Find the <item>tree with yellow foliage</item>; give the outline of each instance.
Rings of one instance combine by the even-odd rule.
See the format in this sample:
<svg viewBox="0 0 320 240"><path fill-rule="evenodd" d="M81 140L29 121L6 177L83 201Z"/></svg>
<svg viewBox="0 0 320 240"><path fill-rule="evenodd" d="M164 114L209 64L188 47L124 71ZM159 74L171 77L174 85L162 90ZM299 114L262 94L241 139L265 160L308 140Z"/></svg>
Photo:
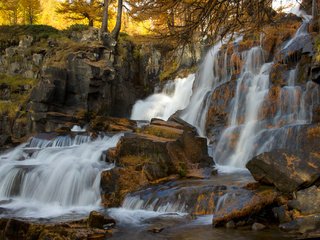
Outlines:
<svg viewBox="0 0 320 240"><path fill-rule="evenodd" d="M41 12L41 7L40 0L8 0L5 2L1 2L0 5L0 14L2 18L4 23L12 25L21 24L34 24L36 21L38 17Z"/></svg>
<svg viewBox="0 0 320 240"><path fill-rule="evenodd" d="M179 1L175 0L128 0L131 8L130 14L133 18L142 21L152 19L153 23L152 31L157 35L163 38L167 38L176 42L185 43L191 42L202 37L211 36L213 41L218 38L222 38L231 33L254 30L258 30L272 19L274 12L272 8L272 0L183 0Z"/></svg>
<svg viewBox="0 0 320 240"><path fill-rule="evenodd" d="M57 13L59 13L65 15L68 19L77 21L86 19L88 22L88 26L93 26L94 22L100 20L101 21L103 4L98 0L73 0L70 2L69 0L65 0L65 1L61 3L59 8L57 9Z"/></svg>
<svg viewBox="0 0 320 240"><path fill-rule="evenodd" d="M4 22L11 25L18 24L19 16L19 0L8 0L5 2L0 2L0 12Z"/></svg>
<svg viewBox="0 0 320 240"><path fill-rule="evenodd" d="M37 20L39 15L41 12L41 7L40 0L20 0L20 4L23 18L23 23L32 24L36 23Z"/></svg>

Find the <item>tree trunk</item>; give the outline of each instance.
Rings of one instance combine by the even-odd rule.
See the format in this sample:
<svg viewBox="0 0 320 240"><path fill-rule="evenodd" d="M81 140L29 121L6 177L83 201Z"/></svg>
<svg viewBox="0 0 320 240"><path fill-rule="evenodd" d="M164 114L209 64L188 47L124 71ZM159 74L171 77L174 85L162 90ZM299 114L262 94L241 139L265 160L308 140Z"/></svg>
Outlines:
<svg viewBox="0 0 320 240"><path fill-rule="evenodd" d="M89 21L89 25L88 23L89 27L93 27L94 21L93 19L88 19Z"/></svg>
<svg viewBox="0 0 320 240"><path fill-rule="evenodd" d="M108 14L109 0L104 0L103 15L103 17L101 29L101 34L105 32L108 32Z"/></svg>
<svg viewBox="0 0 320 240"><path fill-rule="evenodd" d="M114 39L117 40L118 38L119 33L121 28L122 10L123 6L123 0L118 0L118 5L117 16L116 25L111 34Z"/></svg>

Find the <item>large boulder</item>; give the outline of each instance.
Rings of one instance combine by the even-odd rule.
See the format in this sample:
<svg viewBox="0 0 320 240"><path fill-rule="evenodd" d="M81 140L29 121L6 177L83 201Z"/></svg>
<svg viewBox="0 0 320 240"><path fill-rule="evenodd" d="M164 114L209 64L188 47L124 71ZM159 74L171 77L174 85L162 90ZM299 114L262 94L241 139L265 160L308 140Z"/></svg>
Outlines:
<svg viewBox="0 0 320 240"><path fill-rule="evenodd" d="M261 154L255 157L248 162L246 166L256 180L265 184L269 184L273 185L278 189L283 192L293 192L298 190L309 186L316 182L320 176L319 168L320 168L320 155L303 155L291 152L286 150L274 150L274 151Z"/></svg>
<svg viewBox="0 0 320 240"><path fill-rule="evenodd" d="M273 151L260 154L248 162L246 166L256 180L265 184L270 184L276 186L281 192L293 192L310 186L316 183L320 177L319 168L320 170L320 149L319 145L320 139L320 124L309 124L311 125L296 126L289 128L287 138L286 144L282 146L286 149L273 150Z"/></svg>
<svg viewBox="0 0 320 240"><path fill-rule="evenodd" d="M88 219L87 222L88 227L94 228L105 229L109 227L110 226L114 226L116 223L114 219L107 217L100 213L96 211L91 211Z"/></svg>
<svg viewBox="0 0 320 240"><path fill-rule="evenodd" d="M115 162L117 167L109 171L103 171L101 178L101 182L103 205L108 206L119 206L127 193L133 192L144 186L161 181L170 179L174 177L183 177L187 176L189 172L197 169L210 168L214 164L212 158L208 156L206 139L199 137L194 129L187 124L183 125L179 122L155 120L149 125L137 130L137 132L125 134L114 149L109 150L107 156L108 161Z"/></svg>

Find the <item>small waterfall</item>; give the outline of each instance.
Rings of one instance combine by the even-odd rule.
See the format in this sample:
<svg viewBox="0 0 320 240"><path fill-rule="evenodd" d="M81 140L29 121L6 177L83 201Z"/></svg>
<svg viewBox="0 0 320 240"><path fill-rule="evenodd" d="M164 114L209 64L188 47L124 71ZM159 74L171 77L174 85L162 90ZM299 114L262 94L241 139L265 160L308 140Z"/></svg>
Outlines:
<svg viewBox="0 0 320 240"><path fill-rule="evenodd" d="M39 149L51 147L51 148L68 147L77 146L91 141L91 137L87 135L76 135L75 137L67 136L59 136L51 140L49 140L38 138L32 138L29 142L25 147L25 148L32 149Z"/></svg>
<svg viewBox="0 0 320 240"><path fill-rule="evenodd" d="M127 196L124 201L122 205L122 207L126 209L137 210L141 210L141 209L149 211L164 212L169 212L174 213L172 212L186 213L186 202L184 201L183 200L181 195L174 203L163 201L163 199L155 198L157 199L148 199L146 202L145 199L141 199L140 196Z"/></svg>
<svg viewBox="0 0 320 240"><path fill-rule="evenodd" d="M197 128L201 136L205 136L205 130L206 116L208 109L209 105L207 103L212 91L220 84L229 80L231 74L227 69L228 57L227 50L222 58L221 56L222 52L221 49L223 42L218 42L214 47L210 49L201 65L196 79L193 88L193 93L191 97L189 105L184 109L180 115L180 117Z"/></svg>
<svg viewBox="0 0 320 240"><path fill-rule="evenodd" d="M131 119L136 120L147 120L149 121L153 118L160 118L166 120L173 114L177 111L183 109L188 105L190 97L192 93L192 86L195 78L194 74L190 74L187 78L179 79L174 80L176 81L169 81L164 87L161 93L157 93L150 96L144 100L140 100L135 103L132 110Z"/></svg>
<svg viewBox="0 0 320 240"><path fill-rule="evenodd" d="M254 137L259 128L259 121L258 117L259 109L268 91L269 85L269 74L272 64L268 63L264 65L263 50L259 47L253 47L247 54L246 60L243 72L238 80L234 106L231 114L230 125L223 134L217 146L215 156L215 160L219 163L227 161L228 165L240 167L243 159L247 159L252 156L252 151L250 151L254 146ZM231 136L237 132L239 135L238 141L234 150L233 143Z"/></svg>
<svg viewBox="0 0 320 240"><path fill-rule="evenodd" d="M102 153L109 148L116 145L121 135L116 135L112 137L100 137L92 142L88 136L79 136L74 138L68 137L58 137L49 141L33 138L29 142L6 154L0 156L0 201L9 200L8 204L1 205L0 207L17 210L23 208L24 212L19 214L19 216L41 216L46 215L45 210L50 215L53 209L59 209L60 213L66 212L71 209L79 207L89 208L98 207L100 203L100 172L105 169L113 168L113 164L108 164L101 160ZM31 149L36 150L30 154L26 154ZM29 209L29 205L33 205L33 211Z"/></svg>
<svg viewBox="0 0 320 240"><path fill-rule="evenodd" d="M292 45L292 43L297 42L299 38L304 36L309 35L308 30L309 23L308 21L304 21L295 34L293 38L292 38L287 42L283 48L283 50L287 50L288 47Z"/></svg>

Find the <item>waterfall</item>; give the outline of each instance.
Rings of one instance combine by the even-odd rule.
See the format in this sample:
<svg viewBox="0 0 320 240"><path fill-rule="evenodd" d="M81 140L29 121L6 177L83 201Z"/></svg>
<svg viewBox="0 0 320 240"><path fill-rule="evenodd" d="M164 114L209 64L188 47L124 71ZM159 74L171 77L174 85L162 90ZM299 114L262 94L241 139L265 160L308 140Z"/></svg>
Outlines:
<svg viewBox="0 0 320 240"><path fill-rule="evenodd" d="M233 166L237 166L242 164L242 160L251 157L251 150L254 146L254 137L259 129L258 113L265 96L268 92L269 84L269 74L272 64L268 63L264 64L263 51L261 47L253 47L247 54L243 72L237 82L237 87L234 106L230 116L230 125L222 135L216 149L215 160L219 163L227 161L227 164ZM235 149L233 149L233 143L231 135L238 133L240 129L240 132L237 145Z"/></svg>
<svg viewBox="0 0 320 240"><path fill-rule="evenodd" d="M189 76L183 79L179 78L174 81L170 81L166 83L161 93L157 93L150 96L144 100L140 100L135 103L132 110L131 119L136 120L147 120L149 121L153 118L160 118L166 120L173 114L177 111L183 109L188 105L190 97L192 93L192 86L195 78L194 74L190 74Z"/></svg>
<svg viewBox="0 0 320 240"><path fill-rule="evenodd" d="M225 57L219 58L222 52L221 50L222 42L218 42L214 47L210 49L200 67L198 75L196 79L193 87L194 89L188 106L184 109L180 115L180 117L197 128L201 136L205 136L205 129L206 115L208 108L207 100L213 90L220 84L228 80L230 75L227 70L227 52L225 52ZM219 61L220 58L223 61Z"/></svg>
<svg viewBox="0 0 320 240"><path fill-rule="evenodd" d="M229 107L227 126L218 137L218 141L212 148L212 154L216 163L220 165L244 168L246 163L254 156L273 149L291 147L287 143L290 127L311 123L313 105L319 103L319 89L317 85L310 81L304 86L296 84L298 72L298 66L288 71L285 81L285 86L275 86L269 82L271 70L274 64L273 62L265 63L264 52L261 46L256 46L247 51L238 52L237 43L240 39L235 41L232 53L224 50L223 43L219 42L208 52L195 77L192 90L190 83L186 89L188 94L178 93L182 96L186 96L183 100L190 103L179 113L180 117L196 127L202 136L206 136L206 124L208 109L211 103L211 96L217 87L231 80L232 75L236 76L236 86L235 95ZM180 100L171 101L165 86L164 91L160 94L156 94L148 98L144 102L138 101L134 108L134 114L139 107L139 115L134 115L134 119L149 119L153 117L162 117L166 119L170 116L163 114L167 108L171 108ZM302 24L292 39L283 44L280 54L285 56L296 49L301 47L304 53L309 53L311 38L308 32L308 25L311 17L295 6L291 11L304 19ZM174 96L178 95L177 91L184 91L183 87L175 87ZM233 58L240 59L241 63L236 62L232 63ZM232 70L239 70L241 66L241 72L236 73ZM163 101L164 94L168 99ZM187 100L192 92L191 100Z"/></svg>
<svg viewBox="0 0 320 240"><path fill-rule="evenodd" d="M6 154L0 155L0 199L2 202L1 207L11 209L19 212L18 216L22 217L39 216L44 216L58 213L62 214L76 208L95 208L99 207L100 201L100 171L112 168L114 164L108 164L101 159L103 152L116 145L120 137L120 134L113 137L100 137L93 141L87 136L79 136L73 138L66 136L61 136L51 140L45 140L33 138L27 143Z"/></svg>
<svg viewBox="0 0 320 240"><path fill-rule="evenodd" d="M136 120L149 120L152 118L161 118L166 120L174 113L178 110L182 110L179 114L181 118L196 127L201 135L205 136L205 130L206 114L208 110L208 106L207 101L214 89L221 84L229 80L232 73L227 66L229 60L227 51L224 52L220 50L224 42L219 42L211 48L206 55L196 75L192 74L183 79L177 79L173 82L168 82L163 89L161 93L156 93L143 100L138 100L135 104L132 111L131 119ZM242 38L241 36L234 41L235 49L237 44ZM234 54L238 54L235 50Z"/></svg>
<svg viewBox="0 0 320 240"><path fill-rule="evenodd" d="M289 71L287 79L286 85L279 89L278 99L272 102L272 95L278 90L271 89L269 81L270 70L274 63L263 63L263 50L259 47L254 47L246 53L246 60L241 74L237 81L237 88L231 112L229 116L229 124L222 134L215 148L213 153L215 161L219 164L243 168L248 161L253 157L263 152L267 152L273 149L292 147L287 145L287 138L290 127L310 123L312 119L312 112L313 104L319 103L319 90L317 85L311 81L307 82L305 89L295 84L297 76L297 67ZM308 35L307 30L308 23L305 20L292 39L284 45L281 52L290 48L302 36ZM270 111L274 111L273 115Z"/></svg>

